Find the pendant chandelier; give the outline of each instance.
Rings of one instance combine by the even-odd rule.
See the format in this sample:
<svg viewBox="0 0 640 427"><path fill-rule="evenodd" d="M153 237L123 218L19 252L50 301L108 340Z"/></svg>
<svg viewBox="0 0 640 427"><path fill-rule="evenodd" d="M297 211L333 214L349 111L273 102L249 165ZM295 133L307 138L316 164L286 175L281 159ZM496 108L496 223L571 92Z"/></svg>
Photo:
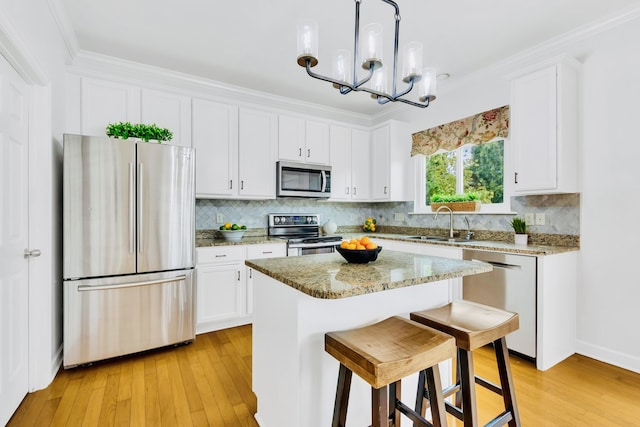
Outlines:
<svg viewBox="0 0 640 427"><path fill-rule="evenodd" d="M426 108L436 97L436 68L422 68L422 43L413 41L407 44L404 49L402 80L408 86L398 93L396 86L398 58L400 13L398 5L393 0L380 0L394 7L395 11L395 34L393 54L392 85L391 93L386 92L387 79L382 59L382 25L375 23L367 24L363 30L363 43L360 47L360 4L363 0L355 0L354 56L347 49L339 49L334 53L332 63L332 78L315 73L310 69L318 64L318 24L309 20L298 22L298 52L297 63L305 68L311 77L329 82L344 95L353 91L363 91L369 93L380 105L389 102L401 102L421 108ZM404 98L414 87L414 83L418 88L418 102ZM365 77L358 81L357 70L358 59L364 70L368 71Z"/></svg>

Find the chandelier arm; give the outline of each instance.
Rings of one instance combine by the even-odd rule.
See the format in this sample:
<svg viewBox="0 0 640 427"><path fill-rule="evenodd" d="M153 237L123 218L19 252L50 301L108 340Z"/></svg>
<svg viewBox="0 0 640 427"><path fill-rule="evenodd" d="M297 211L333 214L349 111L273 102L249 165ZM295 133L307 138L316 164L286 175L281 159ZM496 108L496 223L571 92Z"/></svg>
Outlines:
<svg viewBox="0 0 640 427"><path fill-rule="evenodd" d="M414 79L415 78L411 77L409 82L408 83L409 85L407 89L400 93L394 93L392 96L393 99L396 99L401 97L405 95L410 92L413 88L414 83Z"/></svg>
<svg viewBox="0 0 640 427"><path fill-rule="evenodd" d="M357 60L359 52L359 32L360 10L360 6L361 0L355 0L355 13L354 36L354 46L353 69L353 87L357 87L365 82L357 83ZM370 79L373 73L370 74L367 80Z"/></svg>

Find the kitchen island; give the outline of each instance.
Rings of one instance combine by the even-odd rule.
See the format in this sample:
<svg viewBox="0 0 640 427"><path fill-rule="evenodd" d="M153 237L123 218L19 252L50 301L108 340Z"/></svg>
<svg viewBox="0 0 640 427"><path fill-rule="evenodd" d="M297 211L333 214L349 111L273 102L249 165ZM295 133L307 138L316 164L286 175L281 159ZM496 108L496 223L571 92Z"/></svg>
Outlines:
<svg viewBox="0 0 640 427"><path fill-rule="evenodd" d="M246 265L254 269L254 302L252 388L257 397L258 410L255 418L262 427L317 427L330 425L334 401L339 363L324 351L324 334L329 331L359 327L379 321L393 315L408 316L409 312L443 305L451 301L453 293L448 279L491 271L490 264L383 250L375 262L367 264L349 264L337 253L245 261ZM370 388L363 380L354 375L349 406L347 425L370 425ZM416 377L403 381L403 394L409 403L415 401ZM442 374L443 379L450 379L450 363L446 362Z"/></svg>

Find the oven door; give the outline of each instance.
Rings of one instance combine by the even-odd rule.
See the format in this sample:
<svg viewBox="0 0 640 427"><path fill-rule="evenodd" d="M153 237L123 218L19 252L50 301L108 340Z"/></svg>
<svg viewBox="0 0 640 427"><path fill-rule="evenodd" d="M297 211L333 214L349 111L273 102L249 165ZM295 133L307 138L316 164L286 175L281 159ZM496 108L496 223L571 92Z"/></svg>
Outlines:
<svg viewBox="0 0 640 427"><path fill-rule="evenodd" d="M320 244L291 244L288 246L287 253L288 256L294 256L309 255L327 253L331 253L335 252L335 242L332 244L326 244L328 243Z"/></svg>

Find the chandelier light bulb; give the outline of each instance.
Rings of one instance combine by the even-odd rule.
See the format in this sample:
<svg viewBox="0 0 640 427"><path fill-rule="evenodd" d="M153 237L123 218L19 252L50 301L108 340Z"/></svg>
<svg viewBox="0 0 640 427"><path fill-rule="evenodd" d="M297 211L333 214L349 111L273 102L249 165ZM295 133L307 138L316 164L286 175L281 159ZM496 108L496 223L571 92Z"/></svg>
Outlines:
<svg viewBox="0 0 640 427"><path fill-rule="evenodd" d="M423 47L422 43L416 41L412 41L405 46L404 53L404 59L402 76L404 82L409 82L411 78L414 78L414 82L418 81L422 73L423 51Z"/></svg>
<svg viewBox="0 0 640 427"><path fill-rule="evenodd" d="M339 49L334 52L332 63L333 78L341 82L350 83L352 79L351 75L352 65L352 59L351 52L346 49Z"/></svg>
<svg viewBox="0 0 640 427"><path fill-rule="evenodd" d="M306 67L306 60L311 59L311 66L315 66L317 64L318 52L318 27L316 22L308 20L298 22L298 35L297 40L298 64Z"/></svg>
<svg viewBox="0 0 640 427"><path fill-rule="evenodd" d="M382 52L382 46L383 26L377 23L371 23L364 27L362 35L362 67L365 69L369 69L373 63L374 70L382 66L383 57Z"/></svg>
<svg viewBox="0 0 640 427"><path fill-rule="evenodd" d="M423 69L422 78L419 87L419 98L421 102L429 101L430 102L436 99L436 69L431 67Z"/></svg>

